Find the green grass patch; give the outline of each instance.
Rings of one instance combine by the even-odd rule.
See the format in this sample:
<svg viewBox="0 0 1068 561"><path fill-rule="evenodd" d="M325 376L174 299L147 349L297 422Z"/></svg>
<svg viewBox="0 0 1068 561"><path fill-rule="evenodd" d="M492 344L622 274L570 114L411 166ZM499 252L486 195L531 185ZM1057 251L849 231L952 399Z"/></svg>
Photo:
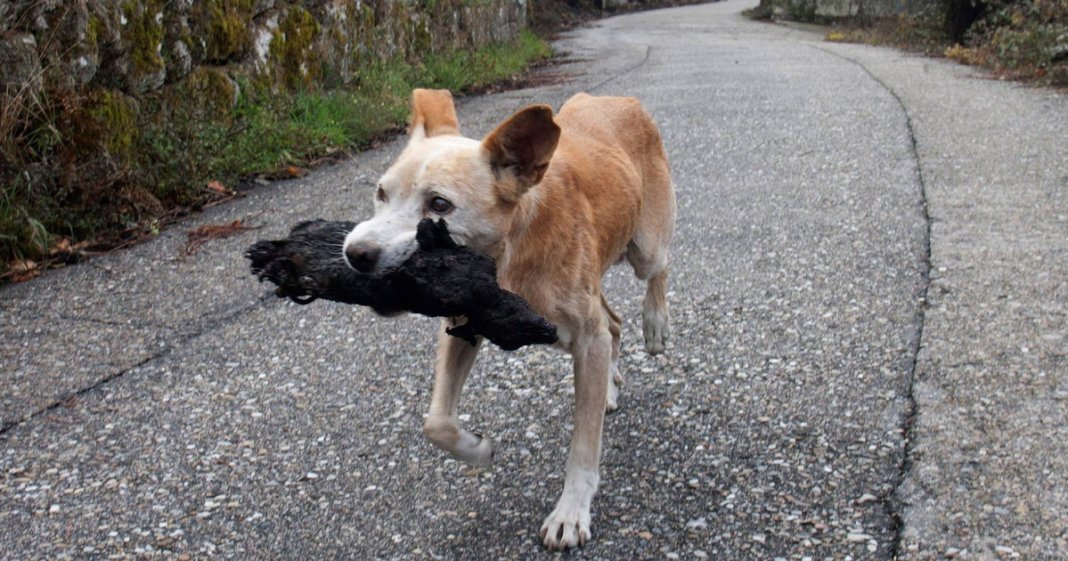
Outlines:
<svg viewBox="0 0 1068 561"><path fill-rule="evenodd" d="M447 89L455 91L484 88L504 78L520 73L533 61L548 58L552 54L549 46L532 33L524 32L514 44L491 46L480 50L459 52L445 55L430 55L416 70L413 81L424 87Z"/></svg>
<svg viewBox="0 0 1068 561"><path fill-rule="evenodd" d="M65 237L74 247L87 240L116 241L158 231L160 221L196 209L219 195L205 188L212 180L232 188L249 175L278 175L290 166L308 166L325 157L336 157L365 147L377 138L398 130L408 117L410 91L417 87L444 88L457 92L476 91L515 76L533 63L552 55L548 45L527 31L515 41L474 50L427 55L420 61L376 61L363 68L352 86L328 90L305 88L283 93L263 86L254 78L232 78L212 70L193 74L183 83L134 105L120 94L104 90L84 95L22 92L17 107L7 94L0 118L0 131L7 135L0 143L0 183L0 279L15 261L48 259L51 245Z"/></svg>
<svg viewBox="0 0 1068 561"><path fill-rule="evenodd" d="M32 256L43 255L53 243L53 236L42 222L34 216L33 207L28 206L29 195L26 191L24 176L16 176L0 193L0 247L7 247L9 252L9 260L20 260Z"/></svg>

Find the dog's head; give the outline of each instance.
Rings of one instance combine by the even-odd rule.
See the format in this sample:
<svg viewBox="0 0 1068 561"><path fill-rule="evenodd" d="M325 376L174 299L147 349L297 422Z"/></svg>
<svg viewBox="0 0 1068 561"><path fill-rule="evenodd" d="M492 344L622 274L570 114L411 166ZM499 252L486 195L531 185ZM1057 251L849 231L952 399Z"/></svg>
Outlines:
<svg viewBox="0 0 1068 561"><path fill-rule="evenodd" d="M412 112L408 144L397 160L381 177L374 192L375 213L372 218L357 225L346 237L343 254L350 265L361 272L376 272L400 265L416 250L416 227L423 218L446 219L453 240L460 245L496 257L520 200L545 174L559 138L560 130L553 120L552 108L538 104L520 110L480 141L461 136L452 96L447 90L417 90L412 93Z"/></svg>

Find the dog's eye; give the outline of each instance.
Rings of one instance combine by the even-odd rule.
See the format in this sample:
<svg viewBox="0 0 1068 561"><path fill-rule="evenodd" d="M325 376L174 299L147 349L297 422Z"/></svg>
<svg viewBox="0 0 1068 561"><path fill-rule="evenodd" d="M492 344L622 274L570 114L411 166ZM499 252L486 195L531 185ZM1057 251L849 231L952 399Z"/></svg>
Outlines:
<svg viewBox="0 0 1068 561"><path fill-rule="evenodd" d="M382 187L378 187L376 194L376 199L379 201L384 203L388 201L388 197L385 191Z"/></svg>
<svg viewBox="0 0 1068 561"><path fill-rule="evenodd" d="M436 214L445 214L451 211L453 207L452 203L441 197L434 197L429 204L429 209Z"/></svg>

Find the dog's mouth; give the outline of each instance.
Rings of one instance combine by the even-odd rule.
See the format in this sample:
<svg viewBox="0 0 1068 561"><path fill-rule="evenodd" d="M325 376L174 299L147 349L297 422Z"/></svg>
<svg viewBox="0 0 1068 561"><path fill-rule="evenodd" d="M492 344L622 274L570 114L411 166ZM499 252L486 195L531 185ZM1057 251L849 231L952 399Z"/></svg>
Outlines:
<svg viewBox="0 0 1068 561"><path fill-rule="evenodd" d="M372 306L372 310L378 315L383 317L390 318L396 317L405 313L405 310L401 309L396 309L385 307L380 307Z"/></svg>
<svg viewBox="0 0 1068 561"><path fill-rule="evenodd" d="M417 248L427 252L441 250L454 250L460 247L450 236L447 225L444 219L434 220L430 218L424 218L418 225L414 241ZM406 313L406 309L371 304L373 311L381 317L394 317ZM404 263L411 259L415 249L411 249L402 264L387 267L380 271L368 273L368 276L384 279L389 282L388 278Z"/></svg>

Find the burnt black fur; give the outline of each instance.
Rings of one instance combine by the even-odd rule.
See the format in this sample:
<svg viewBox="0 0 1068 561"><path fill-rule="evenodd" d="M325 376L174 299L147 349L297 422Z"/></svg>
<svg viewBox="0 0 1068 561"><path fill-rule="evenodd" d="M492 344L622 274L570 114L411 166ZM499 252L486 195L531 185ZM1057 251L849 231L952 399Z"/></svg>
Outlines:
<svg viewBox="0 0 1068 561"><path fill-rule="evenodd" d="M344 261L342 247L346 236L356 225L350 222L306 221L295 226L286 240L259 241L246 251L254 275L278 285L276 293L302 304L321 298L344 303L368 306L385 315L408 311L432 317L467 317L467 323L447 330L449 334L473 343L479 334L507 351L531 344L548 344L557 341L556 327L531 309L525 300L497 285L495 263L491 258L457 245L450 237L444 220L425 219L418 224L417 239L420 248L400 266L376 276L357 272Z"/></svg>

